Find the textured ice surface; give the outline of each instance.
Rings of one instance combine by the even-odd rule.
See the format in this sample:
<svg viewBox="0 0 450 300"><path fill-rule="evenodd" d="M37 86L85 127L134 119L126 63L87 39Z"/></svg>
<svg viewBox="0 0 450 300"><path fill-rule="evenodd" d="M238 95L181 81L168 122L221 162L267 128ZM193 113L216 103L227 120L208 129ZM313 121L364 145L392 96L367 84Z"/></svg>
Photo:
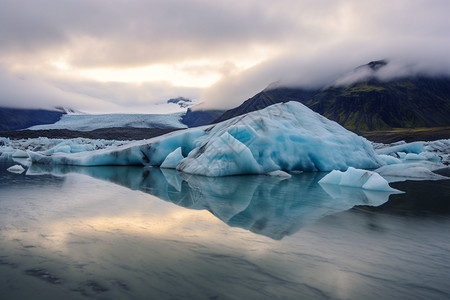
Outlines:
<svg viewBox="0 0 450 300"><path fill-rule="evenodd" d="M336 170L332 171L319 181L319 183L324 184L329 184L361 188L369 190L382 191L388 191L390 192L397 191L389 186L388 182L381 176L377 173L365 170L357 169L350 167L344 172Z"/></svg>
<svg viewBox="0 0 450 300"><path fill-rule="evenodd" d="M65 129L83 131L89 131L101 128L122 127L145 128L186 128L187 126L180 121L184 113L176 113L172 114L101 114L97 115L81 114L75 114L63 115L59 121L53 124L41 125L30 127L29 129L34 130Z"/></svg>
<svg viewBox="0 0 450 300"><path fill-rule="evenodd" d="M29 153L33 162L51 164L90 165L131 165L135 164L160 166L173 151L180 147L183 158L176 166L178 170L194 174L210 176L220 176L244 174L263 174L279 170L288 171L319 171L344 170L351 166L358 168L376 168L384 164L383 160L379 159L368 141L345 129L338 124L323 117L298 102L290 102L275 105L210 126L190 129L143 141L136 142L123 146L103 150L74 153L56 153L49 155L38 153Z"/></svg>

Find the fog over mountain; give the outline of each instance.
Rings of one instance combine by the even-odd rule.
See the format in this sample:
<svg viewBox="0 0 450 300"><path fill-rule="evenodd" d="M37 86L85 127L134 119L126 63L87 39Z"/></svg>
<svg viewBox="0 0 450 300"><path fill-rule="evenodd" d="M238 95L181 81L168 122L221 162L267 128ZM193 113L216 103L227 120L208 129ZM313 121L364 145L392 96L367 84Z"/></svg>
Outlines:
<svg viewBox="0 0 450 300"><path fill-rule="evenodd" d="M345 72L373 60L386 59L390 60L387 77L416 73L449 74L450 24L448 16L450 2L446 0L398 0L389 2L349 0L300 0L263 1L249 0L239 2L195 0L146 1L142 0L125 1L113 0L109 2L84 0L55 1L45 0L39 2L0 0L0 106L39 108L64 106L92 112L126 112L155 113L155 104L181 96L201 102L200 108L232 108L274 82L288 86L322 86L349 75Z"/></svg>

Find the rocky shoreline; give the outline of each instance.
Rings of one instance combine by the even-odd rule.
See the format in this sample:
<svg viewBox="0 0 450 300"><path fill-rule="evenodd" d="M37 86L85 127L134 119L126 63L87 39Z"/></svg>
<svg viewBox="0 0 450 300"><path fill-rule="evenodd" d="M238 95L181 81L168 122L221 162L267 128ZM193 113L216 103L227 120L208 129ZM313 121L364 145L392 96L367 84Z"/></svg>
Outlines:
<svg viewBox="0 0 450 300"><path fill-rule="evenodd" d="M110 128L98 129L90 131L78 131L63 129L41 130L28 130L6 131L0 132L0 137L6 137L14 140L32 138L44 137L62 139L85 138L94 139L117 140L138 140L147 139L165 134L174 131L181 129L176 128L166 129L150 128L132 128L119 127L115 128Z"/></svg>
<svg viewBox="0 0 450 300"><path fill-rule="evenodd" d="M114 128L106 128L89 131L79 131L63 129L41 130L28 130L6 131L0 131L0 137L6 137L14 140L41 137L64 139L70 139L79 137L83 138L115 140L138 140L147 139L165 134L174 131L183 129L175 128L164 129L152 128L140 128L116 127ZM406 129L389 131L365 132L357 133L373 142L383 143L387 144L399 141L413 142L416 141L431 141L450 138L450 127L443 127L439 128Z"/></svg>

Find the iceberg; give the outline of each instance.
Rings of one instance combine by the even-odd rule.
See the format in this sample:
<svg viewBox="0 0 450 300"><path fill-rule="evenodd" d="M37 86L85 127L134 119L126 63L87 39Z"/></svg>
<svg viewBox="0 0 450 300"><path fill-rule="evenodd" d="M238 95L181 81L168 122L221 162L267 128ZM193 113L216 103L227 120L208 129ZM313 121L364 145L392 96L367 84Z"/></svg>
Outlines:
<svg viewBox="0 0 450 300"><path fill-rule="evenodd" d="M347 130L335 122L329 120L297 102L287 102L273 105L262 110L253 112L213 125L183 130L147 140L133 142L120 146L97 150L73 153L57 152L51 153L27 152L33 163L79 165L77 166L125 165L166 166L187 173L214 177L219 176L250 174L265 174L279 170L287 172L298 171L320 171L345 170L349 167L374 169L386 164L378 156L370 143L365 139Z"/></svg>
<svg viewBox="0 0 450 300"><path fill-rule="evenodd" d="M386 179L385 180L382 176L375 172L365 170L357 169L350 167L344 172L337 170L332 171L319 181L320 184L328 184L360 188L368 190L376 191L397 192L401 192L397 190L390 187Z"/></svg>

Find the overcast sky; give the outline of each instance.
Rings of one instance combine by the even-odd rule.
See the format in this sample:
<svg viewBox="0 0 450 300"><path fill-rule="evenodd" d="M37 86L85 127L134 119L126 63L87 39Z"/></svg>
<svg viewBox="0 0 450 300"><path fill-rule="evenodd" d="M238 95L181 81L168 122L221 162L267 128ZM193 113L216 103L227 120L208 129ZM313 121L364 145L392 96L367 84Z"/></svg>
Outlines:
<svg viewBox="0 0 450 300"><path fill-rule="evenodd" d="M273 82L299 86L318 86L329 83L344 73L370 61L388 58L392 63L392 72L426 72L435 74L450 73L450 1L446 0L280 0L276 1L254 0L227 1L223 0L164 0L158 1L136 0L27 0L0 0L0 106L47 108L57 106L65 106L89 112L132 112L151 113L156 112L153 104L162 103L171 98L182 96L202 102L204 108L230 108L238 105Z"/></svg>

